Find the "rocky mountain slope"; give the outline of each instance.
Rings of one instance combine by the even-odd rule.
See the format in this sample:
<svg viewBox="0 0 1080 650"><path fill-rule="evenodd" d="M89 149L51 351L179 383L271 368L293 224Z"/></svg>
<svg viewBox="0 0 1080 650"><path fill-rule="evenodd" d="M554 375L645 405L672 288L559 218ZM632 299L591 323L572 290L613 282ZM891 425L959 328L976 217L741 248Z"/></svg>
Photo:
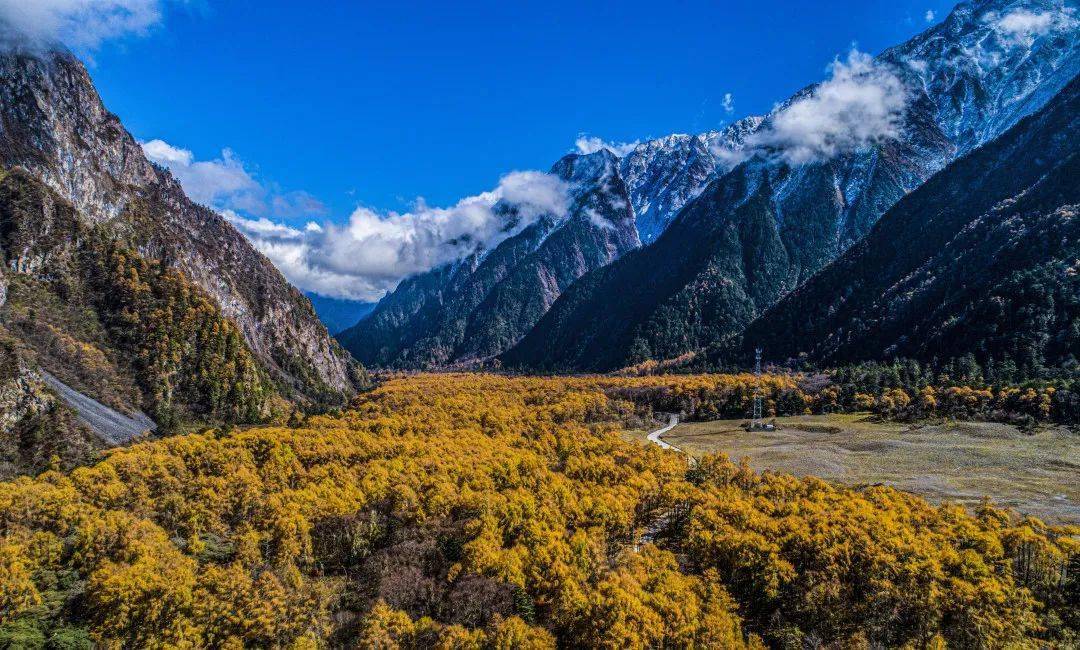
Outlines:
<svg viewBox="0 0 1080 650"><path fill-rule="evenodd" d="M1074 20L1075 6L1052 0L993 0L961 4L943 23L859 66L861 76L884 80L884 95L904 99L894 135L810 158L784 149L783 128L790 130L790 109L836 89L823 85L809 87L775 109L746 139L757 143L750 158L716 180L684 208L654 244L588 276L569 289L519 345L501 357L509 365L548 369L605 370L646 358L666 358L725 342L781 297L801 284L864 235L891 206L956 158L1000 134L1022 116L1042 105L1075 75L1080 64L1078 31L1074 25L1019 35L1002 27L1002 19L1017 12L1052 15L1063 21Z"/></svg>
<svg viewBox="0 0 1080 650"><path fill-rule="evenodd" d="M337 336L344 346L365 364L415 368L467 363L491 357L509 348L542 316L563 290L583 274L607 264L639 245L633 214L615 155L606 150L586 155L567 155L550 170L568 185L569 205L566 216L545 215L490 251L480 250L465 259L407 279L358 324ZM512 206L503 206L508 227L515 222Z"/></svg>
<svg viewBox="0 0 1080 650"><path fill-rule="evenodd" d="M128 239L120 238L105 224L88 224L73 206L24 169L16 168L0 177L0 260L4 269L0 327L13 342L21 361L46 379L49 371L67 386L118 411L134 415L145 409L167 432L182 422L250 422L268 419L275 409L275 387L246 344L234 322L226 318L208 293L192 283L187 276L161 262L143 257Z"/></svg>
<svg viewBox="0 0 1080 650"><path fill-rule="evenodd" d="M206 295L226 319L237 326L244 344L276 387L288 397L317 402L342 403L362 381L362 371L330 337L316 317L309 301L286 281L271 263L218 214L189 200L170 173L150 163L121 122L104 108L83 65L69 53L53 52L43 55L8 52L0 54L0 163L6 169L22 168L73 206L80 222L130 246L141 259L176 271ZM47 260L35 260L30 265L45 265L42 271L48 274Z"/></svg>
<svg viewBox="0 0 1080 650"><path fill-rule="evenodd" d="M21 474L34 473L52 467L60 468L71 467L85 462L106 446L105 442L77 419L75 415L49 387L38 365L24 355L20 342L5 330L0 329L0 479L7 480Z"/></svg>
<svg viewBox="0 0 1080 650"><path fill-rule="evenodd" d="M642 143L619 160L620 174L625 180L629 197L634 211L639 238L643 244L649 244L661 234L685 205L698 196L709 183L734 165L731 158L721 154L741 151L747 136L760 127L763 117L752 116L740 120L721 130L695 135L675 134Z"/></svg>
<svg viewBox="0 0 1080 650"><path fill-rule="evenodd" d="M899 357L944 361L971 353L982 365L1011 364L1025 376L1035 376L1044 366L1077 368L1080 357L1080 78L1075 79L1039 113L1025 119L998 139L948 167L891 209L865 238L802 287L787 296L746 329L745 346L763 346L772 360L803 356L830 363Z"/></svg>

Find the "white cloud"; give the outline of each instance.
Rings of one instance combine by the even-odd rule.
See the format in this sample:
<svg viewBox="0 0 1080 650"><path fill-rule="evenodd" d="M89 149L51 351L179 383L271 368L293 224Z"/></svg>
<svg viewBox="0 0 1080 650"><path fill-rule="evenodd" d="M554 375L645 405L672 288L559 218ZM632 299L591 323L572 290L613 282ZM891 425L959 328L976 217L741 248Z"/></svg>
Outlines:
<svg viewBox="0 0 1080 650"><path fill-rule="evenodd" d="M217 209L243 210L259 214L264 213L264 188L256 181L230 149L223 149L219 158L212 160L197 161L191 151L173 146L159 139L142 143L143 151L150 160L169 169L181 184L191 199Z"/></svg>
<svg viewBox="0 0 1080 650"><path fill-rule="evenodd" d="M495 190L463 199L453 206L445 208L430 207L420 199L410 212L381 214L365 207L357 208L345 224L309 222L303 230L262 218L252 220L229 210L223 214L298 287L328 296L372 301L381 297L404 277L461 259L478 250L492 248L546 214L562 220L568 213L568 188L560 178L540 172L514 172L503 177Z"/></svg>
<svg viewBox="0 0 1080 650"><path fill-rule="evenodd" d="M928 23L933 23L936 15L933 10L927 10L924 16L925 21Z"/></svg>
<svg viewBox="0 0 1080 650"><path fill-rule="evenodd" d="M131 35L143 35L162 20L164 0L0 0L0 46L36 49L61 43L79 50L93 50L106 40Z"/></svg>
<svg viewBox="0 0 1080 650"><path fill-rule="evenodd" d="M220 212L228 220L237 225L247 234L252 237L264 239L287 240L293 240L301 238L305 232L282 223L276 222L264 217L254 219L244 217L232 210L224 210Z"/></svg>
<svg viewBox="0 0 1080 650"><path fill-rule="evenodd" d="M892 71L876 64L869 55L852 50L845 61L837 59L830 65L831 77L788 105L776 108L762 128L747 138L745 148L739 152L717 151L718 155L737 162L756 154L779 157L793 166L826 159L899 136L906 99L905 86Z"/></svg>
<svg viewBox="0 0 1080 650"><path fill-rule="evenodd" d="M989 11L984 17L984 21L991 24L1007 41L1026 46L1032 45L1035 38L1052 32L1062 32L1075 29L1080 25L1074 15L1076 11L1071 7L1060 7L1038 12L1020 8L1003 15Z"/></svg>
<svg viewBox="0 0 1080 650"><path fill-rule="evenodd" d="M270 210L276 217L287 218L299 218L324 215L327 211L325 206L319 199L304 191L293 191L284 193L276 193L270 200Z"/></svg>
<svg viewBox="0 0 1080 650"><path fill-rule="evenodd" d="M597 211L591 208L587 208L584 213L587 217L592 225L605 230L612 230L616 227L612 222L605 218Z"/></svg>
<svg viewBox="0 0 1080 650"><path fill-rule="evenodd" d="M197 160L191 151L171 145L163 140L155 139L141 144L145 154L152 161L169 169L181 184L189 197L198 202L220 211L230 210L244 212L260 216L272 215L278 218L300 218L324 215L326 211L322 203L308 193L300 191L280 192L259 182L236 155L226 147L218 158L211 160Z"/></svg>
<svg viewBox="0 0 1080 650"><path fill-rule="evenodd" d="M725 111L730 114L734 112L734 102L732 93L729 92L724 94L722 101L722 106Z"/></svg>
<svg viewBox="0 0 1080 650"><path fill-rule="evenodd" d="M607 142L597 137L581 134L575 142L575 146L578 153L583 154L589 154L594 153L603 149L607 149L620 158L629 154L640 144L639 140L623 143L617 143Z"/></svg>
<svg viewBox="0 0 1080 650"><path fill-rule="evenodd" d="M157 139L141 144L148 158L172 171L191 199L217 210L254 243L297 287L330 296L374 301L403 278L462 258L479 249L490 249L546 214L561 219L568 215L568 186L558 177L539 172L515 172L504 176L494 190L469 197L448 208L431 207L419 198L410 212L382 213L363 207L355 209L346 224L308 221L302 229L286 224L285 220L306 219L326 214L325 206L305 191L281 192L260 182L228 148L214 160L197 160L192 152Z"/></svg>
<svg viewBox="0 0 1080 650"><path fill-rule="evenodd" d="M147 157L161 165L168 167L174 165L187 166L191 165L194 160L194 156L191 151L184 149L175 147L159 139L155 139L147 142L140 143Z"/></svg>

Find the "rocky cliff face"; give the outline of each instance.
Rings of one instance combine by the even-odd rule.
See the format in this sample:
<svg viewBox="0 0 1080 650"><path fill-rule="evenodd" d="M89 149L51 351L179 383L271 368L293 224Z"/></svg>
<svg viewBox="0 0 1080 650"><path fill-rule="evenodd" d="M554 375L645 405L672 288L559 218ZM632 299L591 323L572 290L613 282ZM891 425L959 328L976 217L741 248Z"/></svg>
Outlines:
<svg viewBox="0 0 1080 650"><path fill-rule="evenodd" d="M277 383L294 396L337 402L354 391L362 375L347 355L329 336L307 300L220 215L189 200L170 173L150 163L116 116L105 110L83 65L70 54L57 52L39 56L11 52L0 55L0 162L5 168L22 167L69 201L89 224L104 226L117 237L131 243L148 259L161 260L181 271L214 299L224 314L238 326L248 346Z"/></svg>
<svg viewBox="0 0 1080 650"><path fill-rule="evenodd" d="M475 362L492 357L515 343L541 317L566 287L584 274L605 265L639 245L627 191L614 155L605 150L587 155L570 155L559 161L550 171L568 184L570 204L566 216L545 215L491 251L478 251L466 259L405 280L397 289L381 301L371 315L337 337L357 358L368 364L403 367L428 367ZM504 206L508 225L514 221L512 207Z"/></svg>
<svg viewBox="0 0 1080 650"><path fill-rule="evenodd" d="M873 73L896 81L895 94L905 99L896 135L819 159L793 160L771 146L755 147L754 156L715 180L683 210L652 246L584 279L563 295L518 347L503 357L507 363L547 368L607 369L648 356L664 358L722 343L785 294L801 284L863 236L887 210L953 160L1001 133L1020 117L1042 105L1068 82L1079 64L1076 25L1018 35L1002 27L1001 19L1015 12L1054 15L1059 22L1073 20L1074 6L1051 0L994 0L960 5L944 23L878 57L872 62ZM775 109L743 141L771 132L786 109L820 90L812 85Z"/></svg>

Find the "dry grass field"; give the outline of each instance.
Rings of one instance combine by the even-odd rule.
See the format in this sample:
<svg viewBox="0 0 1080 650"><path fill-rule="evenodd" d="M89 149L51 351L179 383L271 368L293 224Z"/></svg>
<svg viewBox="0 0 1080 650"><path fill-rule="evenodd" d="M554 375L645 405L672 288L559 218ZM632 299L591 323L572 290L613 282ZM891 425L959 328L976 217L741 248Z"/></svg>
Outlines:
<svg viewBox="0 0 1080 650"><path fill-rule="evenodd" d="M778 418L776 432L746 432L737 420L685 423L663 436L664 440L694 454L723 451L735 460L747 457L755 470L777 470L802 476L813 475L850 484L886 484L919 494L937 502L947 500L967 504L977 503L986 495L995 502L1051 521L1080 524L1080 436L1063 428L1046 428L1030 436L1009 425L981 422L950 422L938 424L910 424L872 421L867 415L839 414Z"/></svg>

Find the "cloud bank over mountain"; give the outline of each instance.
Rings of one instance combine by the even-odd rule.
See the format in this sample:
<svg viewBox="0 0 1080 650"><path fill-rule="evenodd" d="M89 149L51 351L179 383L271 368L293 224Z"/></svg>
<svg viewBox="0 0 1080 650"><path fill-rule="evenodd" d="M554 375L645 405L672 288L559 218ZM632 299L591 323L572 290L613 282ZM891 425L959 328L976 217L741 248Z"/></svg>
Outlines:
<svg viewBox="0 0 1080 650"><path fill-rule="evenodd" d="M761 128L746 139L745 147L735 152L724 150L716 152L734 163L756 155L777 157L792 165L806 164L823 160L898 136L906 100L906 91L903 83L891 70L876 63L869 54L852 49L845 60L837 58L829 67L830 78L813 87L805 94L775 108Z"/></svg>
<svg viewBox="0 0 1080 650"><path fill-rule="evenodd" d="M346 224L308 222L303 229L277 224L265 218L250 219L226 212L227 217L299 287L328 296L367 301L377 300L405 277L459 260L478 250L489 250L546 214L559 219L566 217L568 208L567 187L559 178L542 172L526 171L506 174L494 190L465 198L451 207L432 207L419 198L411 211L382 213L365 207L356 208Z"/></svg>
<svg viewBox="0 0 1080 650"><path fill-rule="evenodd" d="M475 251L491 249L546 214L560 220L568 214L567 184L553 175L534 171L520 171L504 175L495 189L462 199L450 207L432 207L419 198L409 212L379 212L366 207L357 207L344 225L318 219L326 214L325 205L304 191L281 192L259 180L230 149L224 149L218 158L198 161L192 152L158 139L141 144L149 159L171 171L191 198L220 212L256 245L299 288L326 296L367 301L376 300L407 276L464 258ZM288 225L287 220L307 220L304 227Z"/></svg>

